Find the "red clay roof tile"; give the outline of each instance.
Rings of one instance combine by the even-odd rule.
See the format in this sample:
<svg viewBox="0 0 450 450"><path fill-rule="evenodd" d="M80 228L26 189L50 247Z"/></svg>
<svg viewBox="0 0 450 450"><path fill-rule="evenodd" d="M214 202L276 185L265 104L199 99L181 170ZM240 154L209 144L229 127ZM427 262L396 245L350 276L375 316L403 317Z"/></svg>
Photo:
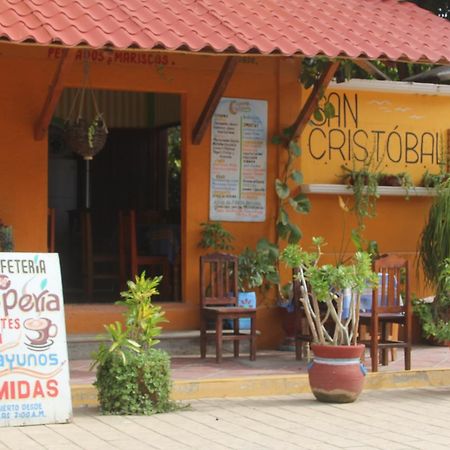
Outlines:
<svg viewBox="0 0 450 450"><path fill-rule="evenodd" d="M299 54L310 56L321 54L354 58L383 58L450 63L450 23L410 3L396 0L245 0L97 0L0 0L0 37L14 42L33 41L39 44L60 43L67 46L86 45L97 47L109 45L119 48L138 47L145 49L164 48L169 50L186 49L193 51L281 53L286 55Z"/></svg>

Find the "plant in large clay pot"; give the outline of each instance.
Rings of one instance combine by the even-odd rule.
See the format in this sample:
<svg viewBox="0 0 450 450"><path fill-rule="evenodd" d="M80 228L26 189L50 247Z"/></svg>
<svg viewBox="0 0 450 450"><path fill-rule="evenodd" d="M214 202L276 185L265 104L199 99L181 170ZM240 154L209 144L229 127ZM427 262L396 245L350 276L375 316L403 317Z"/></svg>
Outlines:
<svg viewBox="0 0 450 450"><path fill-rule="evenodd" d="M450 341L450 326L449 322L450 316L450 179L437 187L437 195L430 209L427 221L421 234L419 245L419 261L428 284L435 292L433 302L416 301L415 311L420 317L425 336L439 342Z"/></svg>
<svg viewBox="0 0 450 450"><path fill-rule="evenodd" d="M312 338L312 348L314 358L308 372L312 392L318 400L329 402L353 402L362 391L365 369L359 362L365 346L357 343L361 294L369 285L374 286L379 278L371 269L371 256L365 252L356 252L350 265L318 264L322 253L321 249L324 244L323 238L312 238L316 250L309 253L296 244L289 245L280 253L280 260L289 267L296 270L300 288L300 301L304 310ZM352 291L351 299L344 314L344 290L350 287Z"/></svg>

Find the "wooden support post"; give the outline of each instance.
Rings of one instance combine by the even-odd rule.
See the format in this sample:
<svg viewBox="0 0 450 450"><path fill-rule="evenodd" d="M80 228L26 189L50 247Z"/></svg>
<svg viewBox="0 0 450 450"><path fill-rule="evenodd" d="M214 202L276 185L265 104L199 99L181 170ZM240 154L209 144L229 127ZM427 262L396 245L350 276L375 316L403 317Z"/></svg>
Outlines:
<svg viewBox="0 0 450 450"><path fill-rule="evenodd" d="M196 145L200 144L214 112L229 82L238 62L238 58L234 56L229 56L226 60L213 88L201 113L193 130L192 137L192 143Z"/></svg>
<svg viewBox="0 0 450 450"><path fill-rule="evenodd" d="M369 61L367 60L354 60L353 62L369 74L373 76L375 79L382 80L391 80L391 78L379 69Z"/></svg>
<svg viewBox="0 0 450 450"><path fill-rule="evenodd" d="M314 85L310 94L294 123L290 126L291 132L286 141L288 142L297 135L300 135L306 126L311 116L317 107L321 96L321 92L325 90L331 81L335 73L339 66L339 62L334 61L328 63L328 64L321 76Z"/></svg>
<svg viewBox="0 0 450 450"><path fill-rule="evenodd" d="M34 129L34 140L42 140L45 136L52 117L64 87L63 82L70 69L75 56L74 52L67 48L63 49L61 57L59 61L51 84L49 87L48 94L41 112L38 119L35 124Z"/></svg>

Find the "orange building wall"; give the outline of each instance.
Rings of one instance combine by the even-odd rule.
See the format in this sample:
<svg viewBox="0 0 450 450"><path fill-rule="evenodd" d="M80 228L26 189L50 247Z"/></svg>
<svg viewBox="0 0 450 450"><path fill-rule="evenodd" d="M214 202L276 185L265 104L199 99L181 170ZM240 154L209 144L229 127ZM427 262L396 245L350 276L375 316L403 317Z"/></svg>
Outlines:
<svg viewBox="0 0 450 450"><path fill-rule="evenodd" d="M191 145L191 133L224 61L224 57L154 54L145 62L122 52L102 52L102 61L91 62L91 85L96 88L118 90L180 93L182 98L183 166L183 225L182 248L183 304L165 304L170 329L190 329L198 327L199 250L197 246L200 237L199 224L208 219L209 193L210 127L200 145ZM0 44L0 54L4 70L0 71L2 118L0 125L0 188L3 193L0 209L0 217L5 223L13 225L17 251L46 251L47 173L47 140L35 141L33 137L33 126L43 105L58 59L58 50ZM267 157L267 220L262 223L224 223L225 227L236 236L236 252L248 245L253 246L260 237L274 238L274 222L276 214L276 197L272 187L283 157L279 149L270 143L270 137L280 129L289 125L297 115L300 107L301 94L297 79L299 64L295 59L257 58L245 58L238 66L224 96L267 100L269 105L268 122L269 141ZM376 236L382 251L398 251L412 256L416 246L416 241L429 205L429 199L388 198L379 200L379 218L368 223L367 236ZM328 252L333 253L341 237L341 211L338 207L336 196L311 196L313 209L310 215L301 217L299 222L305 234L305 243L314 235L323 235L330 244ZM101 332L103 324L119 318L120 311L116 306L82 305L66 305L67 333ZM259 297L258 328L263 332L259 342L260 347L276 347L282 336L280 324L281 311L273 305L274 291L264 298ZM79 60L74 63L66 83L68 87L81 86L83 64Z"/></svg>
<svg viewBox="0 0 450 450"><path fill-rule="evenodd" d="M170 329L190 329L198 326L198 288L199 272L198 263L200 252L197 246L200 236L199 225L208 219L210 144L209 128L200 146L191 144L191 132L214 84L224 61L223 57L173 55L153 55L155 63L138 63L122 52L120 58L109 52L103 52L102 60L90 64L91 87L103 89L179 93L182 97L183 163L184 200L182 245L183 249L183 304L165 304ZM3 170L0 187L9 194L4 196L0 208L0 217L14 228L17 251L45 251L46 241L47 179L47 140L35 141L32 132L34 123L40 112L60 54L58 50L4 44L0 46L4 66L9 68L0 74L0 82L9 89L3 91L1 102L5 115L1 125L0 142L5 150L0 153ZM268 125L270 137L275 131L279 122L277 102L279 93L277 89L279 66L284 64L268 58L249 58L240 63L225 93L226 96L268 100L269 104ZM268 179L267 221L260 223L227 223L226 227L236 236L236 252L247 245L254 245L260 236L273 237L273 220L275 213L274 194L270 188L278 165L277 149L269 144L267 161ZM81 332L100 332L103 324L120 317L120 310L114 306L100 306L66 305L68 333ZM280 312L269 301L261 299L258 314L259 327L262 332L261 345L266 346L279 340L281 332L277 323ZM67 88L80 86L83 75L83 63L78 60L73 63L71 72L66 81Z"/></svg>

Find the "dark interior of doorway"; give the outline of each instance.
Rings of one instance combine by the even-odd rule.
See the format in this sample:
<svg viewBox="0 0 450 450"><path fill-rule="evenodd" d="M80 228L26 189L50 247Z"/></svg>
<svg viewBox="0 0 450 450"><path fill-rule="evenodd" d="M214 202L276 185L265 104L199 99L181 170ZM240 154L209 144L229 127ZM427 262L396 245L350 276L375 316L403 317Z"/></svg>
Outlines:
<svg viewBox="0 0 450 450"><path fill-rule="evenodd" d="M181 301L181 146L180 99L178 95L95 91L99 105L109 129L108 137L104 148L87 165L84 159L68 150L64 138L64 122L75 90L65 90L49 131L49 209L55 218L54 222L55 250L60 256L65 300L70 303L106 303L118 300L127 280L133 278L132 251L134 238L137 246L138 274L145 270L148 276L164 275L156 301ZM90 206L86 207L86 170L90 172ZM90 121L92 112L85 111Z"/></svg>

